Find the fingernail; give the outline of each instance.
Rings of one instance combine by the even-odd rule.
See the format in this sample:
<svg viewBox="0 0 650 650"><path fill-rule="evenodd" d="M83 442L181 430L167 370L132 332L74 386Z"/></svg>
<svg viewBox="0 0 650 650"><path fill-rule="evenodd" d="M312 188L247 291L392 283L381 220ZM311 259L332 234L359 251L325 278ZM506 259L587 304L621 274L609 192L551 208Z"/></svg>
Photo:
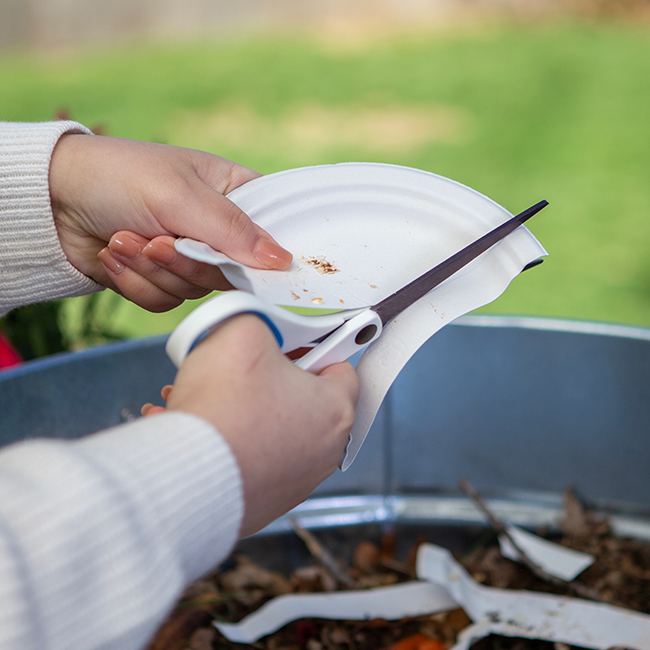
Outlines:
<svg viewBox="0 0 650 650"><path fill-rule="evenodd" d="M126 235L121 234L117 235L114 235L109 242L108 247L111 251L126 258L133 258L140 254L142 250L142 246L140 242Z"/></svg>
<svg viewBox="0 0 650 650"><path fill-rule="evenodd" d="M126 267L120 262L111 254L110 250L106 247L100 251L97 255L98 258L108 270L115 274L119 274L123 272Z"/></svg>
<svg viewBox="0 0 650 650"><path fill-rule="evenodd" d="M292 256L290 252L286 250L274 241L261 237L257 240L252 253L259 263L268 268L283 269L289 266L292 260Z"/></svg>
<svg viewBox="0 0 650 650"><path fill-rule="evenodd" d="M144 255L156 262L165 265L170 265L174 263L178 255L174 247L166 244L158 243L155 246L150 242L142 251Z"/></svg>

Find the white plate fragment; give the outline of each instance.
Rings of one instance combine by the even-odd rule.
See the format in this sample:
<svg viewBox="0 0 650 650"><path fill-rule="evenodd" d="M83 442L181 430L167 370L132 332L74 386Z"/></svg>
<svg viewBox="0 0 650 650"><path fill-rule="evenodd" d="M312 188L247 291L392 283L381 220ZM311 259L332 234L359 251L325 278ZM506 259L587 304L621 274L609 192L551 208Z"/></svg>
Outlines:
<svg viewBox="0 0 650 650"><path fill-rule="evenodd" d="M219 266L230 282L239 289L250 291L274 304L315 308L351 309L373 305L512 216L510 212L478 192L449 179L428 172L400 166L364 163L346 163L294 169L256 179L232 191L228 197L295 255L293 267L285 272L255 269L241 265L201 243L190 240L177 240L177 249L186 256ZM462 315L496 299L527 264L547 254L535 237L523 226L403 312L385 327L381 337L366 350L358 366L361 388L356 419L341 469L347 469L355 458L391 384L416 350L442 327ZM312 258L321 259L335 266L336 272L322 273L306 261ZM543 197L531 197L531 203Z"/></svg>
<svg viewBox="0 0 650 650"><path fill-rule="evenodd" d="M253 643L262 637L272 633L292 621L303 618L314 618L340 620L365 620L377 618L391 620L449 610L457 607L445 588L426 582L411 582L403 584L369 590L280 596L270 601L238 623L232 624L216 622L215 626L230 641L241 643Z"/></svg>
<svg viewBox="0 0 650 650"><path fill-rule="evenodd" d="M428 544L420 546L417 561L417 577L446 588L451 596L465 611L475 624L462 635L453 650L466 650L472 641L490 634L496 634L570 644L601 650L616 646L646 650L650 649L650 616L640 613L599 603L579 599L525 591L500 589L481 585L474 581L454 559L447 549Z"/></svg>
<svg viewBox="0 0 650 650"><path fill-rule="evenodd" d="M453 650L467 650L474 641L492 634L565 643L600 650L618 646L643 650L650 650L650 616L604 604L541 593L487 587L476 583L445 548L424 543L419 550L417 560L417 576L421 580L393 586L360 591L278 596L238 623L214 623L218 630L232 642L252 643L293 621L304 618L316 618L338 620L364 620L376 618L395 620L410 616L425 615L462 607L474 623L462 632Z"/></svg>
<svg viewBox="0 0 650 650"><path fill-rule="evenodd" d="M512 526L507 526L508 531L515 541L524 551L532 561L536 563L548 573L563 580L568 581L572 580L594 563L594 556L549 541L522 529ZM520 560L519 554L504 535L499 535L499 543L501 552L506 558L516 561Z"/></svg>

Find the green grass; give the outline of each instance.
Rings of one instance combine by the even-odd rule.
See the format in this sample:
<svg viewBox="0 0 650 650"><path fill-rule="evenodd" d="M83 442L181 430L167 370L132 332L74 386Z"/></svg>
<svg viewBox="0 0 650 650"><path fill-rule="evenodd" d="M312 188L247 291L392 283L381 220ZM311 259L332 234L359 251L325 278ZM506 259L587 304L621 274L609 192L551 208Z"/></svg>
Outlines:
<svg viewBox="0 0 650 650"><path fill-rule="evenodd" d="M1 119L46 120L62 105L84 124L104 123L114 135L206 148L265 172L301 165L347 160L376 160L420 167L454 178L487 194L515 212L544 197L552 204L531 226L551 254L545 264L515 282L486 312L546 315L650 325L650 44L645 27L630 25L557 24L540 26L505 25L479 33L403 36L346 51L286 35L242 41L145 46L53 56L17 55L0 57ZM203 128L212 116L244 106L261 118L271 132L276 124L285 126L299 107L308 106L359 112L388 105L425 110L442 106L465 117L463 137L423 140L403 149L382 149L381 142L357 143L338 141L334 131L325 147L279 146L273 137L225 138ZM116 322L132 336L169 331L191 305L164 315L151 315L125 303L115 314ZM75 305L69 311L74 324Z"/></svg>

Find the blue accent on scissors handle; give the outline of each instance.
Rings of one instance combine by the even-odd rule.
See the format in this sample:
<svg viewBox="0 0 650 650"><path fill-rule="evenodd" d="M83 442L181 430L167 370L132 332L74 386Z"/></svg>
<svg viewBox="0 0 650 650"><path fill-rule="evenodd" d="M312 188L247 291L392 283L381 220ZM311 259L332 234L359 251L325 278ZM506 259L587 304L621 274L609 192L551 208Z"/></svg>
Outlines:
<svg viewBox="0 0 650 650"><path fill-rule="evenodd" d="M274 336L279 347L282 348L284 341L282 334L273 321L265 314L261 312L251 311L243 312L237 315L251 314L260 318L268 327ZM188 354L190 353L213 332L215 328L223 323L219 322L213 327L206 330L196 338L189 349Z"/></svg>

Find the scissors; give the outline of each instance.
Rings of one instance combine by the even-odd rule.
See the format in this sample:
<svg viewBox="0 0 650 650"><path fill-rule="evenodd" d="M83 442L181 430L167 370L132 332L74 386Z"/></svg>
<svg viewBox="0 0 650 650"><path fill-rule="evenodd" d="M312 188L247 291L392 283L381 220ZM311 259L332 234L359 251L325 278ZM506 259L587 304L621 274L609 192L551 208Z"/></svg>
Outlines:
<svg viewBox="0 0 650 650"><path fill-rule="evenodd" d="M379 337L384 326L415 302L490 248L548 205L547 200L542 200L487 233L373 306L326 315L306 316L297 314L266 302L251 293L236 290L223 293L204 303L183 320L170 336L166 345L166 352L176 366L180 366L186 356L221 324L236 315L253 314L259 317L271 330L282 352L287 353L303 348L309 348L308 352L295 361L295 365L315 373L334 363L340 362L363 350ZM526 268L542 261L538 259Z"/></svg>

